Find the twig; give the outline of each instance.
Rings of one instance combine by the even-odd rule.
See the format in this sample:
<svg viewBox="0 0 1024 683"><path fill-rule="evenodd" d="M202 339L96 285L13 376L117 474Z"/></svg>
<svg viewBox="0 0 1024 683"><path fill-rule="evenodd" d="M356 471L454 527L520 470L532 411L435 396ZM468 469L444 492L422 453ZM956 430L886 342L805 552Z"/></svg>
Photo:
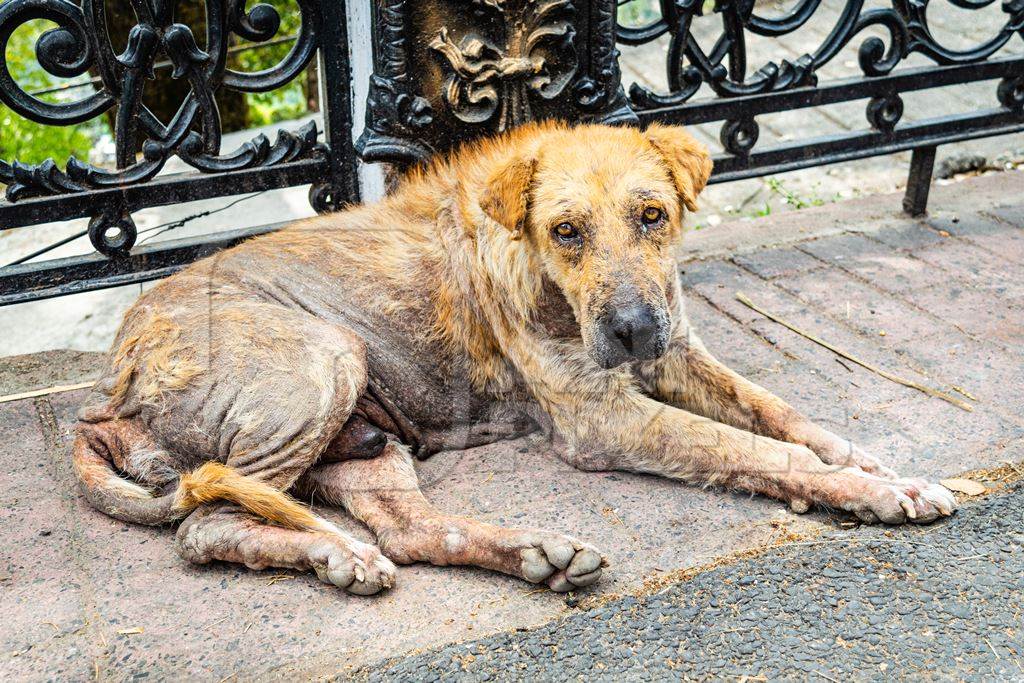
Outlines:
<svg viewBox="0 0 1024 683"><path fill-rule="evenodd" d="M90 387L96 382L90 381L71 385L61 385L15 394L0 396L0 403L4 403L47 395L55 393L67 392Z"/></svg>
<svg viewBox="0 0 1024 683"><path fill-rule="evenodd" d="M976 397L967 391L963 388L957 385L951 385L951 388L962 395L969 399L975 401L979 401Z"/></svg>
<svg viewBox="0 0 1024 683"><path fill-rule="evenodd" d="M1019 466L1011 461L1002 461L1007 465L1016 473L1019 475L1024 475L1024 471L1022 471Z"/></svg>
<svg viewBox="0 0 1024 683"><path fill-rule="evenodd" d="M902 377L879 368L849 353L812 334L801 329L756 305L741 292L736 292L736 299L756 312L848 360L884 378L907 387L915 389L928 395L945 401L968 412L973 412L973 407L969 404L943 392Z"/></svg>

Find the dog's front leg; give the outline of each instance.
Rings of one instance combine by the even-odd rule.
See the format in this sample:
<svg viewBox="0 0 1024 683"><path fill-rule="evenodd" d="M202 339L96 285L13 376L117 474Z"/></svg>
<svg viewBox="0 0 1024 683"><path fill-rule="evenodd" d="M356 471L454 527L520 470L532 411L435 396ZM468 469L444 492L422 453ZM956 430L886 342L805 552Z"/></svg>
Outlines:
<svg viewBox="0 0 1024 683"><path fill-rule="evenodd" d="M952 512L956 502L946 489L920 480L886 479L853 467L839 467L825 463L807 447L753 434L651 399L634 388L620 372L548 373L544 382L533 388L539 400L571 447L566 459L584 469L617 469L657 474L697 483L712 483L759 493L787 501L795 510L804 511L813 503L852 512L864 520L897 523L908 521L926 522Z"/></svg>
<svg viewBox="0 0 1024 683"><path fill-rule="evenodd" d="M684 317L675 324L674 334L664 355L655 361L639 364L636 371L645 391L659 400L720 422L778 440L807 446L827 464L858 467L866 472L888 478L896 478L896 473L849 441L818 425L769 391L737 374L710 354Z"/></svg>

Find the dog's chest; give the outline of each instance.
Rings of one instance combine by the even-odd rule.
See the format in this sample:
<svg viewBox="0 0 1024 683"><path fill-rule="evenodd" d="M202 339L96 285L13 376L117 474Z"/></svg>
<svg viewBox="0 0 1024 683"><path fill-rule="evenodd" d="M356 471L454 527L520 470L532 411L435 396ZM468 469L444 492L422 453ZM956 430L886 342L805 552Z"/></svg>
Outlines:
<svg viewBox="0 0 1024 683"><path fill-rule="evenodd" d="M426 457L440 451L469 448L524 435L535 430L537 426L527 413L527 402L522 394L515 393L499 398L475 390L467 373L462 368L438 366L436 357L421 352L399 359L394 353L374 354L370 351L369 363L369 383L366 396L387 412L395 433L411 446L418 457Z"/></svg>
<svg viewBox="0 0 1024 683"><path fill-rule="evenodd" d="M388 316L356 323L367 348L368 387L361 402L369 405L368 415L378 415L377 426L399 437L421 457L445 450L468 448L523 435L536 430L536 424L527 414L526 392L515 388L501 392L500 396L476 389L471 379L467 359L452 356L428 334L426 321L411 313L400 320Z"/></svg>

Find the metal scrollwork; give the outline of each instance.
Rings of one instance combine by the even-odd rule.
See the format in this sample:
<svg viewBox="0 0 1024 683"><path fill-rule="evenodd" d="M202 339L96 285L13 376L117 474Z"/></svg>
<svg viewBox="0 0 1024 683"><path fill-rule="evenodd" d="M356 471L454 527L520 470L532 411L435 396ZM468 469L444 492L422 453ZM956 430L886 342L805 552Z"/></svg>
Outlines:
<svg viewBox="0 0 1024 683"><path fill-rule="evenodd" d="M637 119L628 108L619 80L615 39L614 1L575 3L571 0L444 0L434 3L414 3L403 0L385 0L375 5L378 39L366 117L366 128L356 146L363 160L408 164L426 160L430 155L476 135L499 132L531 120L554 117L612 122Z"/></svg>
<svg viewBox="0 0 1024 683"><path fill-rule="evenodd" d="M384 0L378 4L378 38L375 57L375 72L370 81L367 105L367 131L359 141L359 152L366 161L389 161L412 162L428 158L435 150L422 138L422 131L434 121L433 108L427 99L417 94L409 78L407 44L405 34L406 0Z"/></svg>
<svg viewBox="0 0 1024 683"><path fill-rule="evenodd" d="M763 36L774 37L795 31L804 25L819 6L821 0L801 0L783 16L769 19L754 14L754 0L717 0L713 11L721 17L723 32L709 52L705 52L691 32L694 18L703 15L703 3L699 0L677 0L663 4L663 17L649 26L638 28L619 27L619 39L626 44L642 44L669 32L670 40L667 66L670 93L659 94L635 83L630 90L630 100L635 108L641 109L680 104L689 100L706 82L720 98L743 96L817 85L816 71L826 64L859 33L870 26L882 26L889 34L889 49L882 39L872 36L861 44L858 55L861 67L866 75L880 75L888 72L905 57L911 46L905 20L896 9L873 9L862 12L863 0L849 0L833 29L817 50L792 60L785 59L766 63L751 73L747 74L746 32Z"/></svg>
<svg viewBox="0 0 1024 683"><path fill-rule="evenodd" d="M724 148L734 156L746 156L755 145L759 136L760 128L752 117L739 119L729 120L724 123L720 132L720 140Z"/></svg>
<svg viewBox="0 0 1024 683"><path fill-rule="evenodd" d="M510 30L511 36L505 45L499 47L471 33L466 35L457 44L449 35L448 28L442 27L429 46L444 57L451 72L444 84L443 98L457 118L468 123L483 123L500 111L497 130L502 131L531 119L530 96L551 100L560 95L576 72L577 60L573 39L575 32L570 22L575 12L570 0L548 0L529 12L523 23Z"/></svg>
<svg viewBox="0 0 1024 683"><path fill-rule="evenodd" d="M866 116L870 124L877 130L888 133L892 132L902 116L904 108L903 99L898 95L894 93L885 96L872 98L869 102L866 109Z"/></svg>
<svg viewBox="0 0 1024 683"><path fill-rule="evenodd" d="M280 16L272 6L259 3L246 12L244 0L205 0L207 31L202 50L190 27L173 21L174 3L170 0L130 0L138 22L130 31L125 51L115 55L107 35L103 0L82 0L80 5L66 0L10 0L0 5L0 101L27 119L50 125L71 125L92 119L117 105L114 129L117 169L98 168L71 157L62 171L52 159L37 165L0 163L0 182L7 184L7 200L121 187L148 181L175 155L201 172L218 172L272 165L322 155L326 150L316 142L317 130L311 123L296 133L281 132L273 146L263 135L222 156L220 117L212 94L221 87L248 92L272 91L296 77L314 56L319 42L320 12L315 0L295 0L302 17L301 29L288 55L275 67L255 73L240 73L227 68L227 49L231 33L256 42L272 39L280 28ZM39 64L51 75L74 78L94 69L102 82L95 92L78 101L54 104L38 99L21 88L10 73L4 51L14 30L32 19L47 19L59 26L42 34L35 45ZM154 78L154 65L160 57L171 61L173 78L186 80L191 88L171 121L163 123L141 101L148 80ZM122 209L95 217L89 233L101 253L124 253L134 240L134 226ZM112 241L103 237L116 229L121 237ZM137 157L135 144L143 138L142 154Z"/></svg>
<svg viewBox="0 0 1024 683"><path fill-rule="evenodd" d="M1008 109L1015 111L1024 111L1024 75L1020 76L1005 78L999 84L997 90L997 96L1000 103Z"/></svg>
<svg viewBox="0 0 1024 683"><path fill-rule="evenodd" d="M88 236L95 249L106 256L111 257L126 256L134 245L137 238L137 231L135 223L126 207L122 205L117 205L103 211L91 219L88 226Z"/></svg>
<svg viewBox="0 0 1024 683"><path fill-rule="evenodd" d="M816 49L793 59L773 60L753 69L748 68L747 35L777 37L799 30L815 13L822 0L797 0L793 6L778 16L767 18L757 14L754 0L715 0L712 12L722 24L716 41L699 43L695 36L695 23L706 13L704 0L661 0L659 17L643 26L617 26L619 42L631 45L646 44L668 33L669 41L666 64L668 92L655 92L634 82L629 91L631 105L644 118L644 112L698 106L689 102L705 84L719 98L747 98L749 115L733 118L728 114L720 135L724 148L735 157L747 157L757 137L753 99L800 88L818 88L817 72L869 27L883 29L886 37L868 36L857 48L858 65L865 78L884 77L912 53L922 54L939 66L970 64L985 61L1017 34L1024 36L1024 0L1005 0L1001 5L1007 21L989 38L971 49L955 49L942 45L930 29L927 16L928 0L892 0L892 7L865 9L863 0L847 0L826 37ZM891 135L903 115L903 101L897 92L873 92L866 109L866 117L874 130ZM1010 111L1024 110L1024 77L1004 77L997 91L999 102ZM954 6L969 10L990 6L995 0L949 0Z"/></svg>

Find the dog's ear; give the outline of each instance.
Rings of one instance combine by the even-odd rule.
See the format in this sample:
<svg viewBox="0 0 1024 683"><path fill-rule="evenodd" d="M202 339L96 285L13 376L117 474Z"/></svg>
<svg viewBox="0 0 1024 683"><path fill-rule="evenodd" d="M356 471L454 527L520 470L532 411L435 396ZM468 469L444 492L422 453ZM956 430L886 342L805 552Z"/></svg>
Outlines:
<svg viewBox="0 0 1024 683"><path fill-rule="evenodd" d="M696 141L683 127L652 124L644 132L644 136L663 158L670 171L673 181L686 208L691 211L697 211L696 198L706 185L712 170L712 162L706 148Z"/></svg>
<svg viewBox="0 0 1024 683"><path fill-rule="evenodd" d="M509 230L513 239L520 239L523 233L527 216L529 193L536 166L536 159L516 156L492 173L488 180L480 201L480 206L486 215Z"/></svg>

